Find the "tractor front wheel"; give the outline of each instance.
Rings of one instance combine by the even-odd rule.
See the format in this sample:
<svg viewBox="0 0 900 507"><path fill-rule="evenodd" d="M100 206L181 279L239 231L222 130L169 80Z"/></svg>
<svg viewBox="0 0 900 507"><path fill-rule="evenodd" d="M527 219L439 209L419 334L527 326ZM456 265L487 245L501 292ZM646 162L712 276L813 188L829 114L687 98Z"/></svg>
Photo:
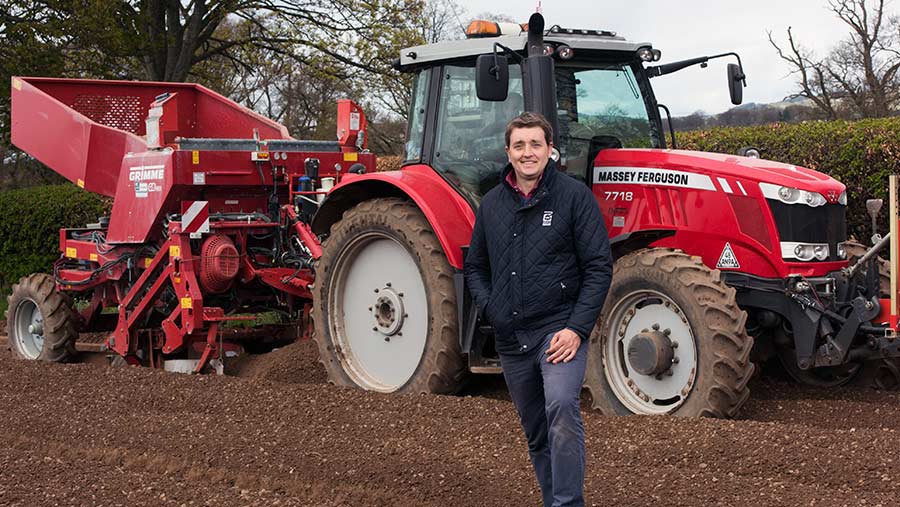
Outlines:
<svg viewBox="0 0 900 507"><path fill-rule="evenodd" d="M421 211L412 203L398 198L382 198L365 201L346 212L323 245L323 254L316 267L313 316L315 322L314 339L318 346L321 361L334 384L382 392L427 393L453 393L459 389L465 369L457 336L456 295L451 268L438 240Z"/></svg>
<svg viewBox="0 0 900 507"><path fill-rule="evenodd" d="M739 309L735 301L735 291L720 280L718 271L711 270L700 261L681 252L663 249L644 249L622 257L615 264L612 284L600 320L591 337L585 384L593 397L593 407L608 415L649 414L670 414L684 416L734 417L749 395L748 383L755 368L749 357L754 340L745 331L746 313Z"/></svg>
<svg viewBox="0 0 900 507"><path fill-rule="evenodd" d="M78 317L71 305L69 298L57 291L53 278L45 274L33 274L23 278L13 286L11 294L8 299L7 322L7 331L9 346L20 358L53 362L69 362L76 356L75 343L78 335L77 330Z"/></svg>

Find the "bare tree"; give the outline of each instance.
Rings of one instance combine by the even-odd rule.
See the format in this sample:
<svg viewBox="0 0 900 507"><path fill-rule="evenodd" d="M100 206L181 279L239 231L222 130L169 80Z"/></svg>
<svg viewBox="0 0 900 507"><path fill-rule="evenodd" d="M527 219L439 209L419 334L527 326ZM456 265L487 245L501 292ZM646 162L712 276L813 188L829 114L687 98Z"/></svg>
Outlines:
<svg viewBox="0 0 900 507"><path fill-rule="evenodd" d="M132 74L128 77L160 81L184 81L189 77L194 66L215 57L233 58L237 64L238 48L253 47L277 51L303 64L308 62L310 55L326 56L335 63L369 72L385 72L389 67L385 52L391 52L399 30L407 30L406 18L420 16L421 0L68 0L0 0L0 23L7 20L32 25L47 39L56 39L60 51L74 56L87 75L92 68L101 73L107 70ZM244 20L244 30L223 32L219 28L229 20ZM66 20L62 25L48 27L29 13L45 18Z"/></svg>
<svg viewBox="0 0 900 507"><path fill-rule="evenodd" d="M792 68L791 73L797 75L800 91L789 96L789 98L804 97L810 99L826 114L829 119L837 119L832 92L828 89L826 65L825 61L816 59L813 53L796 43L793 37L792 28L788 27L787 31L788 41L788 49L784 50L775 42L771 30L768 34L769 41L775 48L780 58L791 64Z"/></svg>
<svg viewBox="0 0 900 507"><path fill-rule="evenodd" d="M407 39L408 45L437 43L441 41L459 39L465 37L465 26L461 23L467 11L454 0L424 0L421 9L422 15L418 17L410 17L408 21L415 36ZM410 92L412 81L412 75L395 73L379 76L370 82L373 102L381 111L385 122L399 119L405 121L411 99ZM399 57L399 52L391 57Z"/></svg>
<svg viewBox="0 0 900 507"><path fill-rule="evenodd" d="M393 31L392 27L401 25L404 14L416 15L419 5L403 0L367 0L362 2L343 0L300 1L266 0L206 0L186 2L179 0L141 0L131 13L138 31L146 39L142 58L149 78L178 81L186 79L193 64L218 55L230 57L234 48L247 45L280 52L304 64L309 64L310 54L327 55L334 62L371 72L384 72L387 66L381 53L385 46L382 42ZM230 15L247 21L248 29L227 39L218 38L216 29ZM274 19L272 23L263 23L264 18Z"/></svg>
<svg viewBox="0 0 900 507"><path fill-rule="evenodd" d="M419 32L426 43L434 43L446 40L452 40L464 38L465 34L465 27L462 23L462 18L465 14L465 9L454 0L429 0L424 7L423 15L418 25Z"/></svg>
<svg viewBox="0 0 900 507"><path fill-rule="evenodd" d="M897 75L900 68L900 51L896 48L900 38L900 18L888 14L885 0L829 0L828 5L830 10L851 29L848 37L836 45L825 58L817 58L813 52L805 48L795 40L791 28L787 28L787 44L783 47L776 42L772 32L768 33L769 40L781 58L790 64L792 74L796 75L799 91L790 97L807 97L832 120L841 117L882 117L890 115L900 104L900 80Z"/></svg>
<svg viewBox="0 0 900 507"><path fill-rule="evenodd" d="M477 14L470 19L470 21L475 20L485 20L497 22L512 23L520 23L525 21L518 21L513 17L509 15L501 13L494 13L486 11Z"/></svg>

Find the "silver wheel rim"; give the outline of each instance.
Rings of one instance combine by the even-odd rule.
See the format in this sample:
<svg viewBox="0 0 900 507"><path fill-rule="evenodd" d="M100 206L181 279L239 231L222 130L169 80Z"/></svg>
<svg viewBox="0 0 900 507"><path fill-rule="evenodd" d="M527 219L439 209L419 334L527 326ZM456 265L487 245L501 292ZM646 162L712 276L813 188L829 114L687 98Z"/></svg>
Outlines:
<svg viewBox="0 0 900 507"><path fill-rule="evenodd" d="M395 391L405 385L414 374L421 361L427 339L429 318L425 286L418 266L409 251L395 239L381 232L372 232L356 237L339 255L334 266L334 276L329 287L328 313L332 340L343 369L357 385L366 389L383 392Z"/></svg>
<svg viewBox="0 0 900 507"><path fill-rule="evenodd" d="M676 303L661 293L649 290L631 292L616 304L610 314L602 356L605 376L615 396L629 411L639 414L665 414L674 411L686 401L695 382L697 367L697 355L696 342L691 328L684 313ZM654 325L671 332L670 339L678 345L674 352L677 360L664 375L653 376L640 374L631 367L626 351L632 338L646 329L652 329Z"/></svg>
<svg viewBox="0 0 900 507"><path fill-rule="evenodd" d="M19 353L24 357L28 359L37 359L42 352L44 343L43 328L43 317L39 308L35 302L31 299L25 299L17 306L15 314L15 321L13 343Z"/></svg>

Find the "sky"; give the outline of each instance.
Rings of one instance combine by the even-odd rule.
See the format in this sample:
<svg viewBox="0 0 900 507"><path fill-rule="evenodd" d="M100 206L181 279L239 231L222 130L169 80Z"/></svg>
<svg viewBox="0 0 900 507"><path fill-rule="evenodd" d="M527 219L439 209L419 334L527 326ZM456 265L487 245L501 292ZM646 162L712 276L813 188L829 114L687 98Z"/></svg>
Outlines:
<svg viewBox="0 0 900 507"><path fill-rule="evenodd" d="M649 42L662 51L661 64L688 58L734 51L740 54L747 80L743 102L769 103L779 101L797 90L790 66L779 58L767 38L767 32L772 30L777 42L786 43L788 26L793 27L794 39L821 56L849 33L849 27L828 10L826 0L575 0L542 0L542 10L547 26L555 24L569 28L594 28L614 31L632 41ZM706 69L696 66L652 80L658 101L667 105L675 116L687 115L699 110L714 115L730 108L726 77L726 65L735 62L733 58L714 59ZM490 4L479 0L457 0L470 16L485 12L502 13L526 23L538 0L491 0ZM889 12L896 12L898 5L890 5Z"/></svg>

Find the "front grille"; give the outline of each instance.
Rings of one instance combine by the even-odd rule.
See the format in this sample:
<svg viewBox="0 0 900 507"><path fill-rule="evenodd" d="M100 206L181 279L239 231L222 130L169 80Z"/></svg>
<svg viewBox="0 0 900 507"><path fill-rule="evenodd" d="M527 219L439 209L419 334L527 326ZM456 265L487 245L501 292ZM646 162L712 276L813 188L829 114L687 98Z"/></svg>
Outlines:
<svg viewBox="0 0 900 507"><path fill-rule="evenodd" d="M827 243L829 247L829 261L844 260L837 257L837 244L847 240L847 231L845 218L846 212L846 206L838 204L828 204L817 207L812 207L801 204L786 204L777 200L767 199L777 228L780 241L785 242L814 243Z"/></svg>

